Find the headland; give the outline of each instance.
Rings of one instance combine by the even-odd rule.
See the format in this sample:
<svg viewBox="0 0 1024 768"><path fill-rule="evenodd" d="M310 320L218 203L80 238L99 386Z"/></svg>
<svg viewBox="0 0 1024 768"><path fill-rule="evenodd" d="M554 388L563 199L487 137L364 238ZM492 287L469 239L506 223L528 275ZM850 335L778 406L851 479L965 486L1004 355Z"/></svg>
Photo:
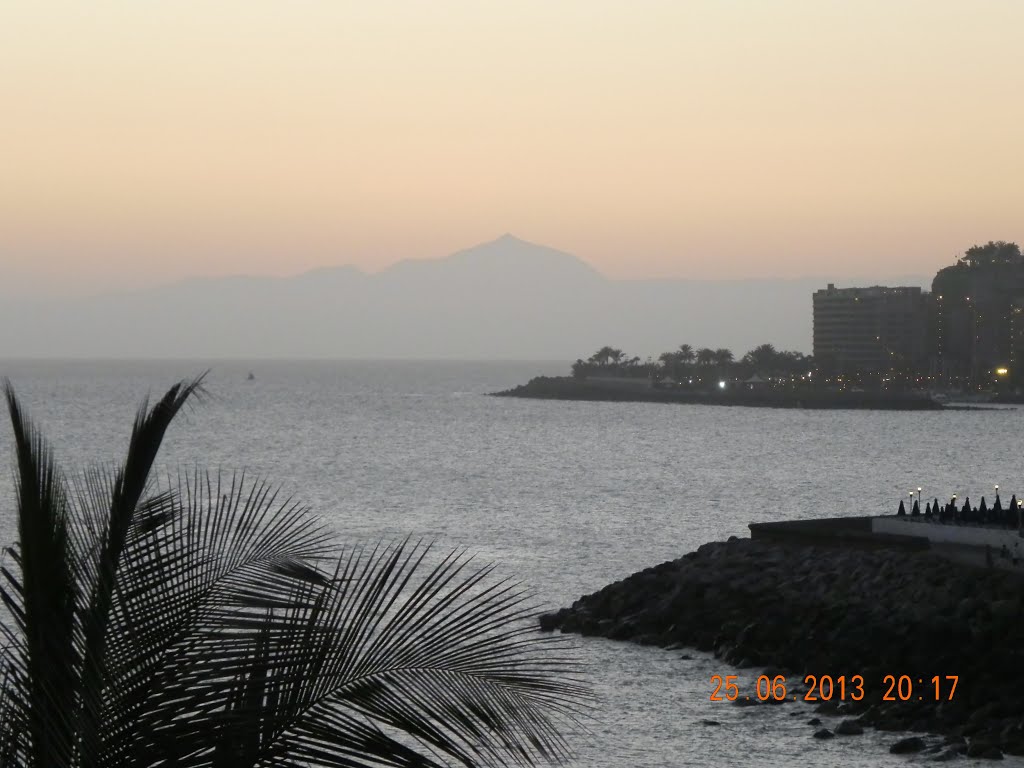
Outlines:
<svg viewBox="0 0 1024 768"><path fill-rule="evenodd" d="M527 384L492 394L496 396L547 399L622 402L650 402L707 405L785 408L834 409L925 410L942 410L944 406L925 394L908 392L796 389L753 389L735 388L704 391L646 386L646 381L639 380L636 386L620 386L617 382L595 378L559 377L534 377Z"/></svg>

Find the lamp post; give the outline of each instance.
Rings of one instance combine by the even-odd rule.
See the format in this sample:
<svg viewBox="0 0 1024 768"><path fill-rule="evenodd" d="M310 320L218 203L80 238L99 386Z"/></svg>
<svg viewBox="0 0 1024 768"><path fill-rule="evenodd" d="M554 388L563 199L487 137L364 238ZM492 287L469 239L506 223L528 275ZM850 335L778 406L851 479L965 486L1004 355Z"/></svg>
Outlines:
<svg viewBox="0 0 1024 768"><path fill-rule="evenodd" d="M921 499L922 487L917 487L916 492L917 492L917 496L918 504L920 504Z"/></svg>

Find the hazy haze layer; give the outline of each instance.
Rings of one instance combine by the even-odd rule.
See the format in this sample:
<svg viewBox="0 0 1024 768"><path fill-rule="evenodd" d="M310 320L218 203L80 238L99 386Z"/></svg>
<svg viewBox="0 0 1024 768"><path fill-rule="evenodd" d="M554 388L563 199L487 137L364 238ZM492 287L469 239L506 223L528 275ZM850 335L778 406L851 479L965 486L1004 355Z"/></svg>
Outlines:
<svg viewBox="0 0 1024 768"><path fill-rule="evenodd" d="M291 274L322 265L354 264L373 272L401 258L436 257L507 230L578 253L609 277L723 278L927 274L975 242L1022 239L1024 155L1021 150L1024 4L1013 0L912 0L854 3L832 0L587 2L299 2L144 2L5 2L0 10L0 260L5 284L36 292L150 285L191 275Z"/></svg>
<svg viewBox="0 0 1024 768"><path fill-rule="evenodd" d="M808 352L811 344L811 293L825 283L817 279L722 281L611 281L572 255L507 236L436 260L406 260L373 275L351 268L323 268L288 278L246 276L191 279L152 289L98 295L83 299L0 301L0 357L139 358L349 358L573 360L609 343L644 357L682 345L730 347L739 355L761 343ZM909 278L906 283L922 285L928 280Z"/></svg>

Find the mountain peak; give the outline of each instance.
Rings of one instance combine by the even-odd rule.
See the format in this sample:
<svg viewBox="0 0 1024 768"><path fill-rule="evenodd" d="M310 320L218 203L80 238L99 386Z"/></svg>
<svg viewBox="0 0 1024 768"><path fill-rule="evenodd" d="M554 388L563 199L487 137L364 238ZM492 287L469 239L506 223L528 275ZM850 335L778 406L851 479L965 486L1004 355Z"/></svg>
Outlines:
<svg viewBox="0 0 1024 768"><path fill-rule="evenodd" d="M423 278L429 275L431 279L442 280L461 278L466 280L529 283L562 283L577 280L602 280L600 273L572 254L522 239L510 233L505 233L496 239L475 245L441 258L402 260L378 274L394 277Z"/></svg>

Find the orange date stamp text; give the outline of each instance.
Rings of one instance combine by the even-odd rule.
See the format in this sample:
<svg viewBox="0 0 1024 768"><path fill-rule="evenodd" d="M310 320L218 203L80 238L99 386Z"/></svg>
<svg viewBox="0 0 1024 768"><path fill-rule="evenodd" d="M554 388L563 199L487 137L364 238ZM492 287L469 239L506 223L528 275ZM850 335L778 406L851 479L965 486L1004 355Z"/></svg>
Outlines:
<svg viewBox="0 0 1024 768"><path fill-rule="evenodd" d="M862 701L866 695L865 680L862 675L807 675L802 679L807 691L793 693L787 685L787 678L782 675L773 676L761 675L757 677L753 690L741 692L738 675L716 675L711 676L710 682L713 689L710 697L710 701L736 701L740 699L766 701L802 700L806 702L851 701ZM877 688L881 701L940 701L953 699L959 679L957 675L934 676L927 678L888 674L883 676L881 683Z"/></svg>

